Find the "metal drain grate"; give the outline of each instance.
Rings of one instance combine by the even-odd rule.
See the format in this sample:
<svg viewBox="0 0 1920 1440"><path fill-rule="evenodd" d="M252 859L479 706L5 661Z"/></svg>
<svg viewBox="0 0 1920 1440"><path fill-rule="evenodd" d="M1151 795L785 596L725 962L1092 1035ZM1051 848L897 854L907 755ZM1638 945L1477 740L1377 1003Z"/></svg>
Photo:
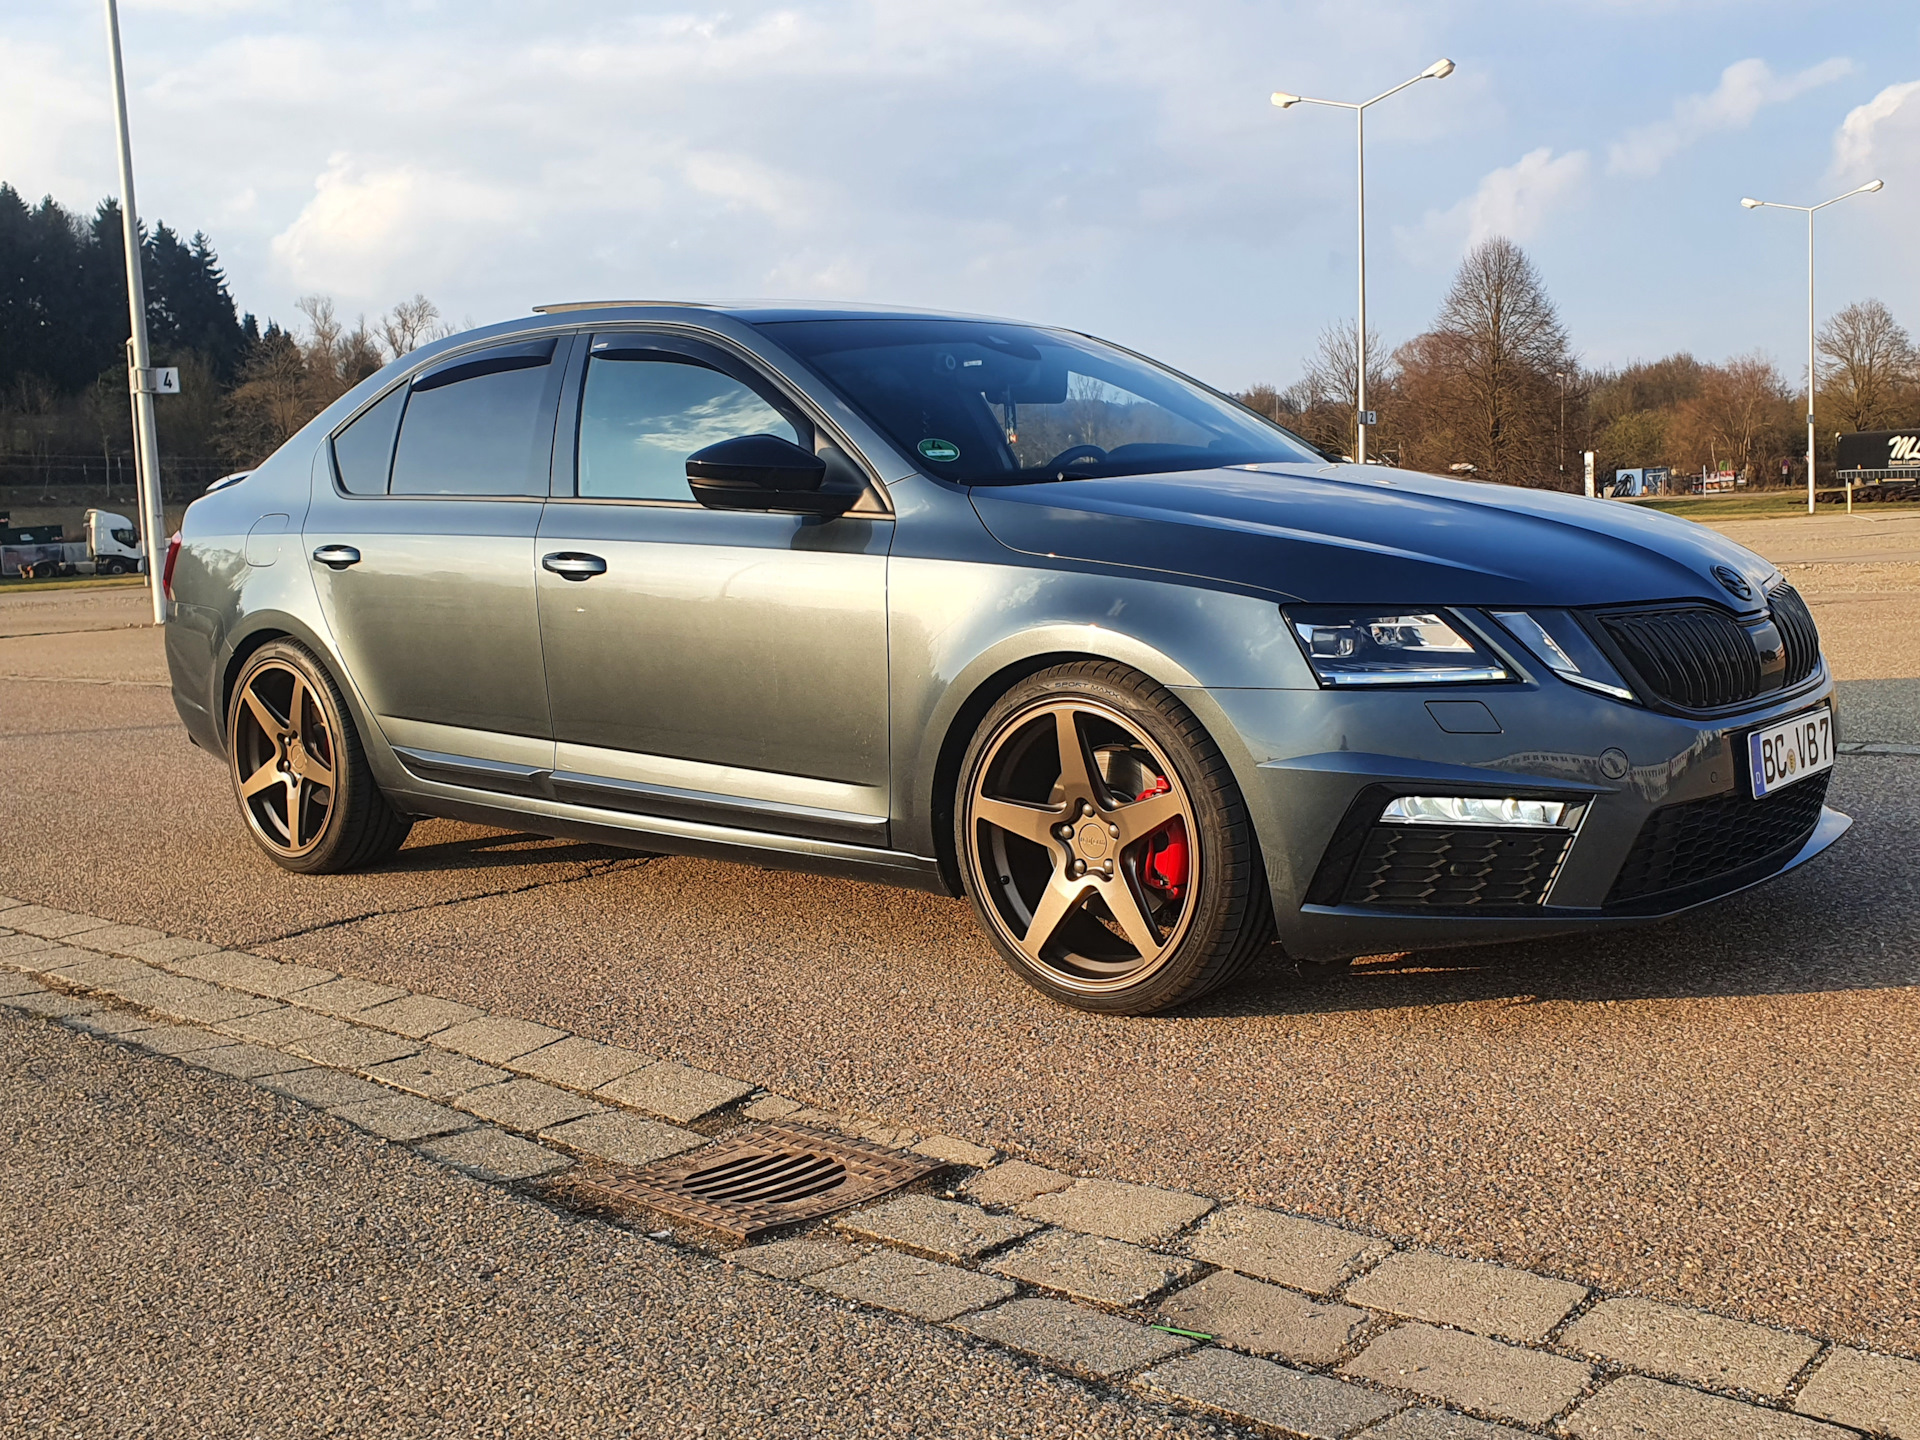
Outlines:
<svg viewBox="0 0 1920 1440"><path fill-rule="evenodd" d="M603 1178L580 1178L578 1188L618 1202L634 1203L748 1241L772 1229L816 1219L899 1189L944 1167L945 1162L802 1126L773 1124L735 1132L713 1146Z"/></svg>

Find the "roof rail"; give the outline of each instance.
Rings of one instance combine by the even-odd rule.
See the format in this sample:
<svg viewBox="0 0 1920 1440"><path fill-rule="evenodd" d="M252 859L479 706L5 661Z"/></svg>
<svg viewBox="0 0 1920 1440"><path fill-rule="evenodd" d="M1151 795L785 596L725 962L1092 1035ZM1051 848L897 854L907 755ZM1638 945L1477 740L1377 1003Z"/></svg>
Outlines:
<svg viewBox="0 0 1920 1440"><path fill-rule="evenodd" d="M638 299L634 300L606 300L566 302L538 305L533 308L533 313L548 314L591 309L642 307L651 308L669 307L674 308L713 308L708 302Z"/></svg>

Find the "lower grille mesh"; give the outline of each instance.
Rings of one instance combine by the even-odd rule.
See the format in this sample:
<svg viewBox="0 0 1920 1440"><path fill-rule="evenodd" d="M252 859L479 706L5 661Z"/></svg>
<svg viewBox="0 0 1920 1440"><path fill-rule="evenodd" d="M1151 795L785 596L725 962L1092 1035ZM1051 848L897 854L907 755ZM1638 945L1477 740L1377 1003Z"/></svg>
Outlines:
<svg viewBox="0 0 1920 1440"><path fill-rule="evenodd" d="M1819 822L1831 771L1797 783L1766 799L1754 800L1736 793L1665 807L1649 815L1605 903L1620 904L1724 877L1805 843Z"/></svg>
<svg viewBox="0 0 1920 1440"><path fill-rule="evenodd" d="M1568 832L1556 830L1498 830L1481 827L1378 825L1371 829L1350 877L1344 897L1345 904L1450 909L1540 906L1568 845Z"/></svg>

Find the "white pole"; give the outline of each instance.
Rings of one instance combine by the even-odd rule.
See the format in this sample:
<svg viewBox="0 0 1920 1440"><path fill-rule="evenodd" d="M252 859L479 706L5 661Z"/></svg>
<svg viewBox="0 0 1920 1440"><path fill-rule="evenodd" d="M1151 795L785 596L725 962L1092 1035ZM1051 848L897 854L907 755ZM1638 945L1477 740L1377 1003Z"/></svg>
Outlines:
<svg viewBox="0 0 1920 1440"><path fill-rule="evenodd" d="M1588 450L1584 452L1584 493L1587 498L1596 498L1595 457L1595 451Z"/></svg>
<svg viewBox="0 0 1920 1440"><path fill-rule="evenodd" d="M105 0L111 68L115 94L123 227L131 327L129 384L132 394L140 517L155 624L164 624L167 618L167 602L162 584L167 541L161 493L158 446L153 402L151 367L145 311L144 286L123 67L116 0Z"/></svg>
<svg viewBox="0 0 1920 1440"><path fill-rule="evenodd" d="M1357 353L1356 462L1363 465L1367 462L1367 448L1365 351L1367 337L1364 172L1364 105L1356 108L1358 225L1358 300Z"/></svg>
<svg viewBox="0 0 1920 1440"><path fill-rule="evenodd" d="M1814 267L1814 209L1808 209L1808 353L1809 357L1807 411L1807 481L1808 487L1807 502L1809 515L1815 514L1815 397L1816 383Z"/></svg>

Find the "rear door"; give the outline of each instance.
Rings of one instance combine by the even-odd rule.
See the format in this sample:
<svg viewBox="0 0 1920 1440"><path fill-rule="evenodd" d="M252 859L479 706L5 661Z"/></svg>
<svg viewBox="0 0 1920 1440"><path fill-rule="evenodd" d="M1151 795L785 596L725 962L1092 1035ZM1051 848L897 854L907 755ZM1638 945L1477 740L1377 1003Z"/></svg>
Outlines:
<svg viewBox="0 0 1920 1440"><path fill-rule="evenodd" d="M535 542L549 481L556 407L572 339L547 337L470 351L430 367L368 407L332 436L305 525L304 545L339 652L386 734L415 770L432 778L509 790L527 788L526 772L551 765L552 745L535 594Z"/></svg>
<svg viewBox="0 0 1920 1440"><path fill-rule="evenodd" d="M561 422L554 486L540 533L540 617L556 743L554 792L572 803L872 846L886 844L888 803L886 562L894 525L877 496L838 519L705 509L693 499L684 474L687 454L734 435L770 433L830 456L829 465L853 466L779 386L740 357L695 339L619 332L595 336L576 358Z"/></svg>

